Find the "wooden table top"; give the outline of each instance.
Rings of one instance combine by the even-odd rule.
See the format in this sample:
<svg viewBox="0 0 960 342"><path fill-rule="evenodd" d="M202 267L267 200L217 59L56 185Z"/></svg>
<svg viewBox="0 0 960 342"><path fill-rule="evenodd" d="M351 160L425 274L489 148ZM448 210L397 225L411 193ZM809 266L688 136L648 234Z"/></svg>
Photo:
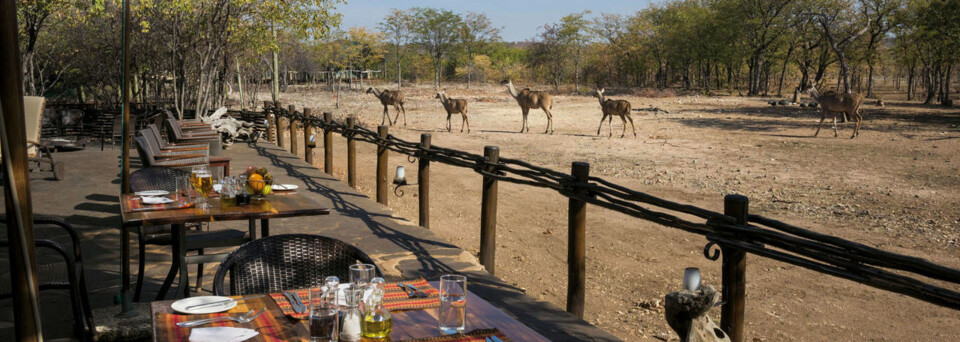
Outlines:
<svg viewBox="0 0 960 342"><path fill-rule="evenodd" d="M122 194L120 198L123 226L138 226L159 225L232 220L267 219L303 216L327 215L331 212L306 196L296 192L283 193L276 192L268 196L265 201L252 201L249 205L222 207L218 198L210 199L211 208L207 209L189 208L153 211L131 212L128 199L136 195L130 194Z"/></svg>
<svg viewBox="0 0 960 342"><path fill-rule="evenodd" d="M496 328L513 341L550 341L548 339L514 319L474 294L468 291L465 333L477 329L489 329ZM271 321L275 320L280 327L274 327L277 333L271 337L289 341L309 341L307 321L288 318L283 316L275 301L268 294L260 297L242 302L227 312L234 315L239 315L251 310L268 309L263 315L272 315ZM390 340L402 340L440 336L437 317L439 309L433 309L398 311L391 312L393 324ZM158 328L158 314L177 314L170 306L175 300L151 302L151 316L154 341L178 341L176 332L164 331ZM258 327L230 322L226 326L255 329ZM184 342L190 336L189 328L175 328L186 330L179 333ZM247 341L268 341L267 335L261 334ZM364 338L363 341L386 341L382 340ZM438 287L438 282L430 282L433 286ZM242 296L232 296L237 299Z"/></svg>

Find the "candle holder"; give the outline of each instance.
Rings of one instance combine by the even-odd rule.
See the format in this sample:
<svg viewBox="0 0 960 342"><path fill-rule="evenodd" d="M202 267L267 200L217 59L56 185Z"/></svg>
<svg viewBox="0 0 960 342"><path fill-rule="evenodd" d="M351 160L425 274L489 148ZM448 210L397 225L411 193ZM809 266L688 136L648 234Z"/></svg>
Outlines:
<svg viewBox="0 0 960 342"><path fill-rule="evenodd" d="M405 194L400 188L404 186L408 186L417 185L416 183L408 183L405 177L405 168L402 166L397 166L395 177L392 184L396 185L394 191L394 192L397 197L401 197Z"/></svg>

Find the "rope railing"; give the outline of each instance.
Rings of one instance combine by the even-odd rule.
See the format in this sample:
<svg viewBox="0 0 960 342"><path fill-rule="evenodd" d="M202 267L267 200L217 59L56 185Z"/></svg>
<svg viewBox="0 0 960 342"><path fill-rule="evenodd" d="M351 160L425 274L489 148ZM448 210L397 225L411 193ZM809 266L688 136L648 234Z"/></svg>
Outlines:
<svg viewBox="0 0 960 342"><path fill-rule="evenodd" d="M936 264L924 259L885 251L841 238L819 233L758 215L747 215L745 211L741 219L695 206L671 201L625 187L599 177L588 177L584 182L571 175L515 159L503 158L491 164L485 156L434 145L427 147L389 135L382 139L378 133L357 124L352 129L343 123L332 120L328 123L317 117L308 117L299 112L275 107L267 107L265 112L296 121L306 122L312 127L341 135L347 138L370 143L406 156L473 170L487 179L554 190L563 196L669 227L704 236L709 242L703 251L706 257L715 260L733 250L743 251L889 291L906 295L937 305L960 310L960 292L917 278L924 277L956 285L960 283L960 270ZM721 247L711 257L709 250L715 244ZM697 218L706 221L696 222L690 219Z"/></svg>

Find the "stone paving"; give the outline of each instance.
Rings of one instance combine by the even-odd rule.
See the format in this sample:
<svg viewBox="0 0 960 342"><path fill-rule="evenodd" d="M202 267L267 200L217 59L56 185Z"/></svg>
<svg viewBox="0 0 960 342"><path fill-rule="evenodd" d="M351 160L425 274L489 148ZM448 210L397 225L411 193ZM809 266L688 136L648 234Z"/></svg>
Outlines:
<svg viewBox="0 0 960 342"><path fill-rule="evenodd" d="M326 235L356 245L374 259L389 281L419 277L436 280L441 274L456 272L468 275L472 291L552 340L618 340L611 335L548 303L536 301L484 271L475 256L451 244L436 234L392 213L390 209L355 191L346 184L315 168L273 144L261 143L255 147L237 143L223 153L231 159L231 174L238 174L250 165L267 167L280 182L300 185L299 191L307 194L321 205L332 209L332 215L271 220L271 234L302 233ZM54 181L49 171L31 173L31 189L35 213L62 217L81 231L84 262L99 340L141 340L150 338L148 303L156 295L170 262L170 248L148 247L143 302L135 304L140 315L133 320L118 320L113 317L120 309L112 302L120 286L119 202L116 195L119 191L119 148L104 151L92 148L82 151L56 154L57 158L66 163L68 174L64 181ZM68 296L45 293L42 302L44 328L48 338L70 333L71 316L59 312L69 312ZM12 316L10 299L0 302L0 340L12 340ZM205 269L201 293L210 293L215 266L209 264ZM235 228L246 229L246 222L216 222L209 229ZM132 163L133 171L139 166L134 151ZM135 236L131 242L135 259L137 251ZM131 266L135 281L136 259ZM191 267L191 283L197 272ZM60 235L52 237L65 242Z"/></svg>

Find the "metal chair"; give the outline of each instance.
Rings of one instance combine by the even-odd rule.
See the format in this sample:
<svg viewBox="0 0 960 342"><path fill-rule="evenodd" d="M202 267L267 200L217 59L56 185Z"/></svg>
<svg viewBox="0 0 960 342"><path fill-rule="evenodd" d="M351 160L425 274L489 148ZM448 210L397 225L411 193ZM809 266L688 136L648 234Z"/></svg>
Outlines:
<svg viewBox="0 0 960 342"><path fill-rule="evenodd" d="M68 248L53 240L41 238L35 239L37 256L45 256L49 254L40 251L52 251L55 256L40 258L36 266L39 289L43 291L48 290L69 290L74 322L74 329L75 337L83 341L92 341L94 326L83 267L79 239L79 233L69 223L57 218L38 216L34 216L34 232L40 232L42 228L58 228L66 232L70 239L72 246ZM12 298L12 290L11 277L9 273L0 273L0 299ZM0 243L0 248L9 248L9 242L3 239ZM6 224L7 216L0 216L0 223ZM55 258L58 262L46 262Z"/></svg>
<svg viewBox="0 0 960 342"><path fill-rule="evenodd" d="M349 279L349 266L358 262L372 264L372 259L357 248L345 242L324 236L303 234L285 234L266 237L245 244L231 253L221 263L215 275L213 288L216 295L225 295L224 284L225 278L229 272L230 295L240 295L275 292L291 289L322 285L326 276L337 276L342 279ZM382 276L381 271L376 267L377 276Z"/></svg>
<svg viewBox="0 0 960 342"><path fill-rule="evenodd" d="M200 225L194 224L187 227L195 229L187 231L187 245L183 252L197 251L199 255L204 255L204 248L222 247L231 245L236 246L248 241L247 233L241 230L229 229L210 231L199 231ZM132 191L159 190L176 191L176 178L181 177L189 177L189 171L163 167L150 167L135 171L130 176L130 186ZM146 245L158 245L165 246L172 245L172 228L169 224L159 226L144 226L134 232L138 235L139 258L137 282L135 291L134 300L139 301L143 283L146 260L145 249ZM199 290L202 280L203 263L199 263L197 273L197 289ZM180 256L174 255L173 262L179 262L185 255ZM157 300L162 300L165 294L162 290L157 296ZM172 283L172 278L167 280Z"/></svg>

